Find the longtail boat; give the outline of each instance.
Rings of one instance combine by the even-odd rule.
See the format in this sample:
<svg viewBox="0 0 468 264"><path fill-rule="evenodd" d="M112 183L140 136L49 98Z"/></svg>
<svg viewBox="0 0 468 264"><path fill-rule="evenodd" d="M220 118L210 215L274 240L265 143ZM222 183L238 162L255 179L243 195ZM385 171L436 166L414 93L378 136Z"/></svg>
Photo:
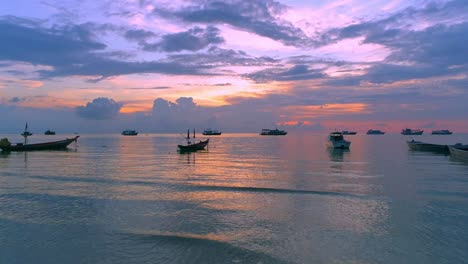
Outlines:
<svg viewBox="0 0 468 264"><path fill-rule="evenodd" d="M7 139L2 139L0 142L0 149L2 149L2 151L24 151L47 150L51 150L66 149L68 145L69 145L73 142L76 142L79 137L80 136L77 136L73 138L68 138L64 140L49 142L30 144L25 144L21 143L13 144L9 143Z"/></svg>
<svg viewBox="0 0 468 264"><path fill-rule="evenodd" d="M200 140L200 141L196 143L192 143L190 140L190 132L188 129L187 133L187 137L185 138L187 141L187 145L178 145L178 147L181 152L185 152L201 150L205 149L209 142L209 138L204 141ZM193 132L193 138L195 138L195 129Z"/></svg>

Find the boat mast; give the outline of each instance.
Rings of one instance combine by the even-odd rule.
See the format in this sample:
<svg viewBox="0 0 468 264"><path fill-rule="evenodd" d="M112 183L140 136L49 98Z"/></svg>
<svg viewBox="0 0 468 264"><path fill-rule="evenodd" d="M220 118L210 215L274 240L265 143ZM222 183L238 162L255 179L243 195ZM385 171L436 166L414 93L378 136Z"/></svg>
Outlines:
<svg viewBox="0 0 468 264"><path fill-rule="evenodd" d="M190 141L190 131L188 128L187 133L187 139L186 137L187 141L187 145L188 144L192 143Z"/></svg>
<svg viewBox="0 0 468 264"><path fill-rule="evenodd" d="M23 133L24 141L24 145L28 144L27 143L27 138L29 134L28 129L28 124L26 121L25 129Z"/></svg>
<svg viewBox="0 0 468 264"><path fill-rule="evenodd" d="M193 129L193 138L195 138L195 129Z"/></svg>

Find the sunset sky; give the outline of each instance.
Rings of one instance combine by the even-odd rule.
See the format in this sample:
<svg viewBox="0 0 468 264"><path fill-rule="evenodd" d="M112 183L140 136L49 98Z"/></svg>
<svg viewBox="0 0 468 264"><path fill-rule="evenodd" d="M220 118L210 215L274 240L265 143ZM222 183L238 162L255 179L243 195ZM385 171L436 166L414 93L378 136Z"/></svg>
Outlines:
<svg viewBox="0 0 468 264"><path fill-rule="evenodd" d="M407 127L429 130L446 128L458 132L468 132L468 4L466 0L442 1L408 0L338 1L310 0L256 0L244 1L176 0L166 1L132 0L121 1L69 0L17 0L0 2L0 133L19 132L27 121L33 131L41 132L48 128L65 132L119 132L126 127L144 132L180 132L191 126L200 129L210 127L229 132L257 132L264 128L280 127L287 130L328 131L335 128L364 131L372 128L395 132Z"/></svg>

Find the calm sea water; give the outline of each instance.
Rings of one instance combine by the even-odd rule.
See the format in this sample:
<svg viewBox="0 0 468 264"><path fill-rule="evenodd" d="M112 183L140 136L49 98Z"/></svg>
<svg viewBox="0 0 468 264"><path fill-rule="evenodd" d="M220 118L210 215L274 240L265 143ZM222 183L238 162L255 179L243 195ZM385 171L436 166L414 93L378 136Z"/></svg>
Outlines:
<svg viewBox="0 0 468 264"><path fill-rule="evenodd" d="M176 145L184 142L180 135L141 134L136 137L126 137L118 135L81 135L76 148L72 144L69 151L54 151L0 154L0 263L468 263L468 164L440 154L409 151L402 135L370 136L366 135L346 136L352 143L350 151L327 150L325 134L292 133L282 137L264 137L252 134L227 134L212 138L208 151L186 154L177 154ZM444 143L468 142L468 135L436 136L417 136L424 141ZM31 140L41 141L64 138L68 135L34 136Z"/></svg>

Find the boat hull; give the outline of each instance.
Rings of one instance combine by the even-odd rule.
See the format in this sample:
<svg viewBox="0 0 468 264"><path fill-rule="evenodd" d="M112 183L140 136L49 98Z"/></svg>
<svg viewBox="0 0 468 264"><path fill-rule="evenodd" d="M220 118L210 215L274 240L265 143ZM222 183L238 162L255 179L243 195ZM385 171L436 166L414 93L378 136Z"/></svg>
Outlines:
<svg viewBox="0 0 468 264"><path fill-rule="evenodd" d="M430 134L435 135L450 135L454 133L452 132L440 132L434 131Z"/></svg>
<svg viewBox="0 0 468 264"><path fill-rule="evenodd" d="M0 146L0 149L2 149L2 151L26 151L47 150L55 150L66 149L68 145L72 144L71 143L76 141L79 137L80 136L76 136L76 137L59 141L41 143L31 144L19 144L7 146Z"/></svg>
<svg viewBox="0 0 468 264"><path fill-rule="evenodd" d="M463 160L468 161L468 148L458 149L460 148L455 148L451 146L449 148L450 154L452 157Z"/></svg>
<svg viewBox="0 0 468 264"><path fill-rule="evenodd" d="M413 141L407 141L407 144L410 150L417 151L422 151L435 152L440 153L449 154L449 149L447 145L434 144L417 141L411 140Z"/></svg>
<svg viewBox="0 0 468 264"><path fill-rule="evenodd" d="M205 149L205 148L208 144L209 143L209 139L206 139L208 140L198 142L198 143L191 144L185 145L178 145L179 150L182 152L187 152L201 150Z"/></svg>
<svg viewBox="0 0 468 264"><path fill-rule="evenodd" d="M220 132L203 132L202 134L206 136L219 135L223 134Z"/></svg>

